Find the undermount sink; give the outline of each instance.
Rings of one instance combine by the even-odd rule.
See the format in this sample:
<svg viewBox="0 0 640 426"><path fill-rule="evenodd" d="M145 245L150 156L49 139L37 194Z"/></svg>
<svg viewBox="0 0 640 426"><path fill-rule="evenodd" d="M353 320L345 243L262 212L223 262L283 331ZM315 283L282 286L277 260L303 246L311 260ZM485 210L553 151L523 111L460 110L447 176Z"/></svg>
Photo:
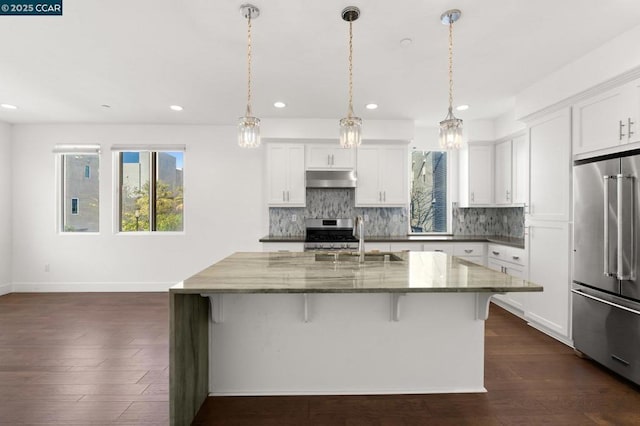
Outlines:
<svg viewBox="0 0 640 426"><path fill-rule="evenodd" d="M349 262L358 262L360 257L359 252L337 252L333 253L315 253L315 261L326 261ZM384 262L386 256L389 262L403 261L403 258L394 253L386 252L366 252L364 258L364 262Z"/></svg>

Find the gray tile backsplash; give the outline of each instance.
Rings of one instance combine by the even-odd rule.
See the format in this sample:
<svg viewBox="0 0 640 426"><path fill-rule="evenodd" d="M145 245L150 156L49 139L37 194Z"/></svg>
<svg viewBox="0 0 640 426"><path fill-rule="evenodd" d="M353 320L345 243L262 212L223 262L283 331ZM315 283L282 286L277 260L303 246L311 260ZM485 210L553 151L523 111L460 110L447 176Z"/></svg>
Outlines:
<svg viewBox="0 0 640 426"><path fill-rule="evenodd" d="M325 189L309 188L306 193L306 207L300 208L269 207L269 236L295 236L304 234L304 218L353 218L358 215L368 216L368 221L365 226L365 235L378 236L394 236L407 234L408 224L407 212L405 208L355 208L355 189ZM294 214L296 217L296 221L291 220Z"/></svg>
<svg viewBox="0 0 640 426"><path fill-rule="evenodd" d="M519 238L524 238L524 207L484 208L459 208L455 202L453 208L453 235L492 235Z"/></svg>
<svg viewBox="0 0 640 426"><path fill-rule="evenodd" d="M300 208L274 207L269 208L269 236L296 236L304 234L304 218L353 218L358 215L368 215L369 220L365 227L365 235L376 236L400 236L407 235L408 229L408 220L406 208L355 208L355 189L320 189L307 189L306 198L306 207ZM524 211L523 207L497 208L459 208L454 202L452 231L453 235L492 235L521 238L524 236Z"/></svg>

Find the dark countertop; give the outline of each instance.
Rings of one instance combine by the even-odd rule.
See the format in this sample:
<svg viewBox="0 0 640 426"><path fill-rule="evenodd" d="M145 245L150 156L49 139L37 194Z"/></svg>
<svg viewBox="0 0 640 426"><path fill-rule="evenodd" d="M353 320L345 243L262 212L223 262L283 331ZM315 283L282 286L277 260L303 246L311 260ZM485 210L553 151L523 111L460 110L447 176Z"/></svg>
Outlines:
<svg viewBox="0 0 640 426"><path fill-rule="evenodd" d="M365 242L388 242L390 243L399 242L485 242L499 244L522 249L525 247L524 238L519 238L499 236L485 236L463 235L458 236L444 235L401 235L399 236L365 236ZM304 234L297 236L266 236L259 239L259 241L264 243L279 242L300 243L304 242Z"/></svg>

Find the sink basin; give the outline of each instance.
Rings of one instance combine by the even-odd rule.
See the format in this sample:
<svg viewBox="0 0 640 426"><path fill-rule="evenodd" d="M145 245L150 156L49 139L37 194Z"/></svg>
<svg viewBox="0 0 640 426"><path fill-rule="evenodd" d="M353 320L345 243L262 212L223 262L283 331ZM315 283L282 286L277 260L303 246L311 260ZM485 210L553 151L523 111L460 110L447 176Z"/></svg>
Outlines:
<svg viewBox="0 0 640 426"><path fill-rule="evenodd" d="M355 262L359 262L359 253L355 252L339 252L335 253L315 253L315 261L322 261ZM384 252L365 252L365 262L384 262L386 256L388 256L388 261L392 262L401 261L403 260L403 258L394 253Z"/></svg>

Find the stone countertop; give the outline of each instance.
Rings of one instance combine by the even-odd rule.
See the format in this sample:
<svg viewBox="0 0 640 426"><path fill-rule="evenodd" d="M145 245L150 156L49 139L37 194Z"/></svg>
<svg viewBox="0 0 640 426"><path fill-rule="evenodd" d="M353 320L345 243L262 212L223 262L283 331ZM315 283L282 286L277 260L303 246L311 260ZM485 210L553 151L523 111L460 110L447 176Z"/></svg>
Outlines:
<svg viewBox="0 0 640 426"><path fill-rule="evenodd" d="M504 245L524 249L525 245L524 238L519 238L499 236L485 236L463 235L456 236L446 235L400 235L398 236L365 236L365 242L420 242L487 242ZM304 234L297 236L266 236L259 239L259 242L267 243L270 242L304 242Z"/></svg>
<svg viewBox="0 0 640 426"><path fill-rule="evenodd" d="M233 254L171 288L169 292L180 293L378 293L441 292L529 292L542 291L543 287L443 253L433 252L401 252L389 254L397 260L385 261L367 261L363 264L350 260L316 260L316 252L245 252ZM323 257L327 259L327 254L317 254Z"/></svg>

